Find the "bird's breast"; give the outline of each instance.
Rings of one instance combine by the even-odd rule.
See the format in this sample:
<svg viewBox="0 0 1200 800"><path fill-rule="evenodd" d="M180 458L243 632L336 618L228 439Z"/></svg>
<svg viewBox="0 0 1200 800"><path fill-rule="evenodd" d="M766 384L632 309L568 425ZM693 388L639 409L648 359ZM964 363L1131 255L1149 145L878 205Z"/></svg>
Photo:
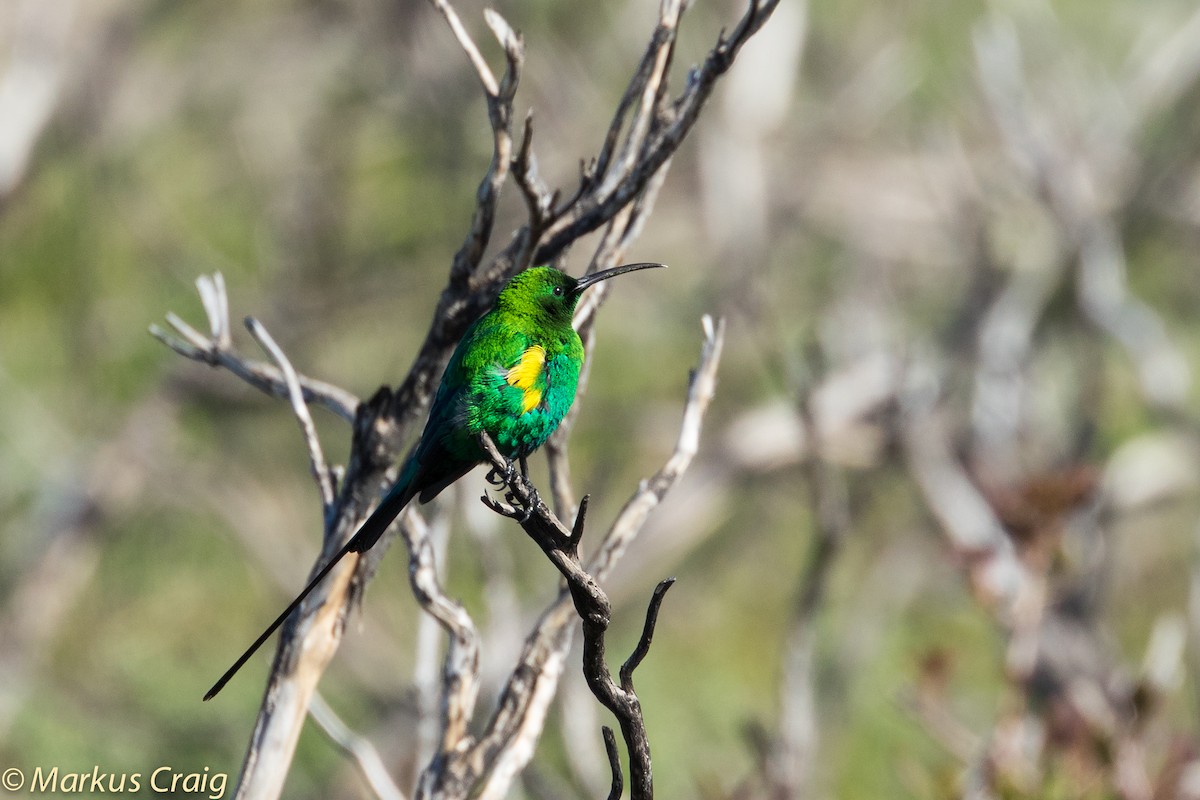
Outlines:
<svg viewBox="0 0 1200 800"><path fill-rule="evenodd" d="M568 353L556 353L542 345L530 345L523 350L519 358L493 373L491 388L485 383L473 394L469 409L472 427L489 433L506 456L526 455L539 447L557 427L572 404L578 380L581 360L574 358Z"/></svg>

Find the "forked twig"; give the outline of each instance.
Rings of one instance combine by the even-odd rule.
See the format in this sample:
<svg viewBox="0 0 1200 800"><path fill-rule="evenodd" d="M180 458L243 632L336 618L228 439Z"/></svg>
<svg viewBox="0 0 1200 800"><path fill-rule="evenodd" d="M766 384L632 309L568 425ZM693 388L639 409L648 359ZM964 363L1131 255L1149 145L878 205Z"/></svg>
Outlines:
<svg viewBox="0 0 1200 800"><path fill-rule="evenodd" d="M166 318L174 333L152 324L149 328L150 333L180 355L211 366L224 368L251 385L270 395L282 398L290 398L288 382L282 370L269 364L242 356L233 346L230 331L228 303L223 276L218 272L211 276L203 275L195 280L209 323L212 336L205 336L175 314L168 312ZM296 378L306 403L321 405L346 421L353 421L360 401L358 397L337 386L298 374Z"/></svg>
<svg viewBox="0 0 1200 800"><path fill-rule="evenodd" d="M617 717L630 755L631 798L640 800L654 797L649 741L640 704L632 684L632 673L648 653L662 599L675 579L664 580L657 586L648 609L643 632L636 648L620 670L621 684L614 682L605 657L605 637L611 618L611 604L597 582L583 567L578 548L583 534L587 503L582 501L574 525L569 530L541 500L530 482L511 467L487 434L482 433L480 439L496 474L502 477L509 490L505 497L511 505L506 506L484 495L483 501L496 512L517 520L565 578L583 629L583 672L589 687L600 702Z"/></svg>

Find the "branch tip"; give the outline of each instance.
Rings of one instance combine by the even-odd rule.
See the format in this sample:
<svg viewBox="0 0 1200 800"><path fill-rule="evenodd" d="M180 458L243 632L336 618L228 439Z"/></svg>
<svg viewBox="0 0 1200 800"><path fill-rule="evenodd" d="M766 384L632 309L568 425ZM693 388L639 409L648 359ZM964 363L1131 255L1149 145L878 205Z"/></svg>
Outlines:
<svg viewBox="0 0 1200 800"><path fill-rule="evenodd" d="M612 729L607 726L603 726L602 731L605 747L611 770L611 787L607 800L620 800L623 790L623 777L615 735Z"/></svg>
<svg viewBox="0 0 1200 800"><path fill-rule="evenodd" d="M590 495L584 495L580 501L570 538L570 544L573 552L578 552L578 546L583 536L586 516L590 500Z"/></svg>
<svg viewBox="0 0 1200 800"><path fill-rule="evenodd" d="M489 7L484 9L483 13L485 21L491 31L506 52L510 52L522 48L523 44L521 35L517 33L502 15L493 8Z"/></svg>
<svg viewBox="0 0 1200 800"><path fill-rule="evenodd" d="M632 677L633 673L649 652L660 609L666 593L674 583L676 579L672 577L662 581L656 586L648 606L643 631L638 643L633 652L620 669L620 674L622 689L628 693L633 693Z"/></svg>

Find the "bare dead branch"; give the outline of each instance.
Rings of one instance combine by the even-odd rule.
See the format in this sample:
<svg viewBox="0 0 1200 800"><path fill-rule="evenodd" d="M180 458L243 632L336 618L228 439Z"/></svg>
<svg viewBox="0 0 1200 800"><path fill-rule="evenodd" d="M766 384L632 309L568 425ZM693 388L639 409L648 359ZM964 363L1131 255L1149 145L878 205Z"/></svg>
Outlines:
<svg viewBox="0 0 1200 800"><path fill-rule="evenodd" d="M400 530L408 550L410 583L418 604L440 624L448 635L449 645L443 664L442 679L441 736L435 761L462 747L478 694L479 680L479 642L475 624L464 608L445 594L437 574L436 564L428 527L419 516L408 510L402 515Z"/></svg>
<svg viewBox="0 0 1200 800"><path fill-rule="evenodd" d="M292 409L303 434L309 454L310 470L318 486L322 507L322 519L327 518L331 511L335 500L335 487L331 472L326 463L316 429L306 404L298 376L290 361L263 325L252 317L247 317L245 323L250 333L275 361L283 375ZM214 330L213 341L229 341L229 332ZM219 297L225 297L223 291Z"/></svg>
<svg viewBox="0 0 1200 800"><path fill-rule="evenodd" d="M632 684L632 674L648 652L661 603L665 593L674 582L673 578L658 583L648 608L643 633L636 649L621 669L622 686L618 686L613 680L605 660L605 628L588 622L589 615L586 609L578 609L584 622L584 672L590 688L600 701L618 718L630 757L630 790L632 800L648 800L653 797L652 764L648 737L640 703Z"/></svg>
<svg viewBox="0 0 1200 800"><path fill-rule="evenodd" d="M565 578L578 615L582 622L584 641L583 667L585 679L596 698L617 717L630 755L631 798L653 798L652 768L649 744L640 704L632 685L632 672L648 652L663 595L673 582L671 578L659 584L650 603L642 636L636 648L621 670L621 685L614 682L605 657L605 636L611 617L611 603L594 578L583 567L578 548L582 535L586 504L582 504L573 528L569 530L540 499L530 482L515 471L499 452L489 436L485 432L479 437L496 475L501 476L509 489L505 497L512 505L506 506L485 496L482 500L496 512L517 520Z"/></svg>
<svg viewBox="0 0 1200 800"><path fill-rule="evenodd" d="M470 60L483 86L485 94L491 97L499 95L499 85L493 73L472 39L452 5L444 0L431 0L432 4L445 18L459 44Z"/></svg>
<svg viewBox="0 0 1200 800"><path fill-rule="evenodd" d="M702 319L703 339L699 363L691 374L683 418L675 448L667 463L654 475L643 482L639 489L624 506L588 566L598 580L604 580L644 524L649 514L658 504L687 468L698 450L700 433L704 416L715 392L717 369L724 340L725 322L706 316Z"/></svg>
<svg viewBox="0 0 1200 800"><path fill-rule="evenodd" d="M352 760L364 780L379 800L406 800L405 796L392 779L378 751L370 741L347 726L328 704L319 692L313 694L309 709L310 715L327 737Z"/></svg>
<svg viewBox="0 0 1200 800"><path fill-rule="evenodd" d="M212 341L222 348L232 347L232 337L227 294L223 274L218 271L211 276L201 276L197 278L196 285L204 308L209 321Z"/></svg>
<svg viewBox="0 0 1200 800"><path fill-rule="evenodd" d="M600 197L610 195L621 182L629 178L642 155L652 125L659 111L659 100L666 87L667 74L672 60L679 24L684 8L683 0L664 0L661 5L658 25L643 62L649 67L637 72L626 93L629 108L636 104L620 154L612 167L601 174L602 179L596 193ZM623 97L622 106L627 106Z"/></svg>
<svg viewBox="0 0 1200 800"><path fill-rule="evenodd" d="M568 581L571 597L587 626L606 627L608 618L608 603L596 582L614 566L649 514L688 466L697 449L702 419L715 390L715 376L724 337L724 322L705 317L703 321L704 336L699 365L692 372L680 435L673 453L665 466L643 484L621 512L586 570L579 561L577 549L582 534L586 503L582 503L575 523L570 530L546 507L531 485L515 472L486 437L482 443L496 472L505 476L508 506L485 497L484 502L499 513L521 521L523 527ZM529 639L523 657L543 657L549 645L563 636L562 598L547 612ZM647 760L630 767L635 783L642 791L651 787L647 747ZM640 738L622 728L628 742L632 739L631 752L644 744ZM501 722L512 724L513 718L507 714L493 719L492 728ZM491 740L481 737L481 747Z"/></svg>
<svg viewBox="0 0 1200 800"><path fill-rule="evenodd" d="M521 142L512 164L512 172L524 199L529 221L530 238L536 240L539 236L552 212L556 197L545 186L538 175L536 161L532 150L533 128L533 114L530 110L526 115Z"/></svg>
<svg viewBox="0 0 1200 800"><path fill-rule="evenodd" d="M654 592L646 614L643 630L635 649L620 669L621 689L627 693L633 693L633 684L632 679L633 673L645 658L649 651L659 611L666 592L675 582L675 578L669 578L659 583Z"/></svg>
<svg viewBox="0 0 1200 800"><path fill-rule="evenodd" d="M512 103L519 80L524 58L524 47L521 39L498 13L490 8L485 11L485 20L505 50L506 70L500 81L496 79L453 7L447 0L431 0L432 4L446 19L459 44L475 69L483 87L493 134L493 159L477 191L477 204L466 239L455 257L451 272L451 285L464 285L478 267L491 236L495 219L495 213L501 189L507 178L512 158Z"/></svg>
<svg viewBox="0 0 1200 800"><path fill-rule="evenodd" d="M631 122L625 154L638 154L626 160L598 190L581 193L558 214L535 251L534 262L552 259L567 243L601 227L619 210L641 193L649 181L666 163L693 126L720 76L733 64L739 50L767 20L778 4L778 0L752 0L730 37L720 36L702 64L690 71L687 89L668 106L645 99L657 96L673 51L675 34L683 6L681 0L664 0L660 20L650 47L652 66L642 79L640 69L630 87L644 101L640 107L643 114Z"/></svg>
<svg viewBox="0 0 1200 800"><path fill-rule="evenodd" d="M156 325L149 326L150 333L180 355L211 366L224 368L251 385L268 394L285 399L290 397L288 383L283 371L266 363L241 356L233 347L230 335L228 304L223 277L219 272L211 276L200 276L196 282L208 319L212 336L204 336L174 313L168 313L165 317L177 335L173 335ZM306 403L320 405L345 420L353 422L360 399L340 387L301 375L296 375Z"/></svg>

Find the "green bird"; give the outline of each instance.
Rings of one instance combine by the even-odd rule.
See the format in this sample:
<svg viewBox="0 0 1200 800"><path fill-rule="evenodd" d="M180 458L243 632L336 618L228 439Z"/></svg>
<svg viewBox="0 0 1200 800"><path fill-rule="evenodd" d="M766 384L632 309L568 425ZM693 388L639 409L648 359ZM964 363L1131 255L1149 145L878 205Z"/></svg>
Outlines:
<svg viewBox="0 0 1200 800"><path fill-rule="evenodd" d="M369 550L414 496L424 504L487 458L478 439L486 431L506 459L523 461L554 433L573 403L584 358L584 347L572 324L574 310L585 288L630 271L666 266L658 263L635 263L597 272L577 279L549 266L533 267L515 275L501 291L493 308L469 327L448 362L422 434L404 462L396 482L359 529L203 697L212 699L345 555Z"/></svg>

